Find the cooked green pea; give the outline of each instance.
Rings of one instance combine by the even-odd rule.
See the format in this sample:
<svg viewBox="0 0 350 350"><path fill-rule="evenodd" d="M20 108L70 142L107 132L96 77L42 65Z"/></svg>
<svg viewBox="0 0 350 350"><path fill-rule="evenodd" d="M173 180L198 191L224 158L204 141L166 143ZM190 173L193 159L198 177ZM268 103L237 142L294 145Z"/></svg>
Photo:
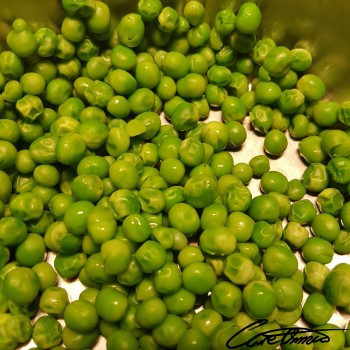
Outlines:
<svg viewBox="0 0 350 350"><path fill-rule="evenodd" d="M88 333L86 333L76 332L67 327L64 327L62 331L62 337L63 343L66 348L77 349L81 349L90 348L94 346L98 340L100 333L99 335L99 331L97 328L92 331Z"/></svg>
<svg viewBox="0 0 350 350"><path fill-rule="evenodd" d="M306 242L309 236L309 234L308 230L299 223L291 221L291 222L287 223L283 231L283 236L284 240L288 242L292 248L300 249Z"/></svg>
<svg viewBox="0 0 350 350"><path fill-rule="evenodd" d="M309 237L305 244L302 247L302 252L303 256L306 261L314 261L319 262L323 264L327 264L332 261L333 256L334 252L332 245L329 241L319 237Z"/></svg>
<svg viewBox="0 0 350 350"><path fill-rule="evenodd" d="M308 199L302 199L298 201L297 201L292 204L290 213L289 214L289 220L297 222L303 225L305 225L311 223L314 218L315 218L317 211L313 203Z"/></svg>
<svg viewBox="0 0 350 350"><path fill-rule="evenodd" d="M161 11L157 18L158 20L158 25L161 30L167 33L171 33L176 30L179 20L179 15L176 10L169 6L165 6Z"/></svg>
<svg viewBox="0 0 350 350"><path fill-rule="evenodd" d="M272 287L268 282L264 281L251 281L244 287L243 292L243 304L245 307L248 314L255 318L260 318L267 317L272 314L277 304L277 297L275 292Z"/></svg>
<svg viewBox="0 0 350 350"><path fill-rule="evenodd" d="M85 265L87 260L87 257L85 253L77 253L68 255L60 253L58 253L54 261L54 266L59 275L63 278L70 279L78 276L80 272Z"/></svg>
<svg viewBox="0 0 350 350"><path fill-rule="evenodd" d="M95 5L91 15L89 15L86 21L86 23L87 29L91 32L89 33L98 34L102 34L106 33L110 29L111 21L111 15L109 6L101 1L95 1Z"/></svg>
<svg viewBox="0 0 350 350"><path fill-rule="evenodd" d="M182 78L180 78L177 82L177 92L181 97L186 98L197 98L201 97L204 93L205 92L206 84L205 80L203 76L196 73L189 73Z"/></svg>
<svg viewBox="0 0 350 350"><path fill-rule="evenodd" d="M39 302L40 308L50 316L57 318L62 317L66 308L69 303L68 294L64 288L60 287L53 286L44 290L44 291L40 297L40 301Z"/></svg>
<svg viewBox="0 0 350 350"><path fill-rule="evenodd" d="M260 25L261 21L261 11L255 3L251 2L247 2L240 6L237 14L236 21L235 26L236 24L236 29L242 33L247 34L252 34L257 30Z"/></svg>
<svg viewBox="0 0 350 350"><path fill-rule="evenodd" d="M7 273L4 279L4 285L3 285L6 296L7 295L8 299L18 305L25 306L29 305L38 295L39 291L39 280L35 272L29 268L25 267L17 267Z"/></svg>
<svg viewBox="0 0 350 350"><path fill-rule="evenodd" d="M153 272L162 267L165 262L166 256L166 252L163 246L157 242L153 241L146 241L139 247L135 254L135 258L140 265L142 270L147 273Z"/></svg>
<svg viewBox="0 0 350 350"><path fill-rule="evenodd" d="M217 281L217 277L214 271L210 265L204 262L193 262L188 265L184 268L182 272L183 284L184 288L191 292L195 294L205 294L213 288Z"/></svg>
<svg viewBox="0 0 350 350"><path fill-rule="evenodd" d="M327 158L327 154L325 150L323 149L322 144L322 138L319 136L307 136L299 142L298 147L299 153L301 157L305 159L307 163L311 164L314 163L323 163Z"/></svg>
<svg viewBox="0 0 350 350"><path fill-rule="evenodd" d="M304 74L298 81L296 86L299 91L305 96L306 100L311 101L317 101L324 97L326 88L325 85L321 79L317 76L313 74Z"/></svg>
<svg viewBox="0 0 350 350"><path fill-rule="evenodd" d="M63 78L56 78L54 79L53 79L47 84L45 92L45 97L47 101L54 105L59 105L66 101L69 97L70 99L73 89L72 84L67 80Z"/></svg>
<svg viewBox="0 0 350 350"><path fill-rule="evenodd" d="M327 213L321 213L315 217L311 224L312 231L313 233L316 237L320 237L327 240L331 242L335 241L340 233L340 226L338 220L333 216Z"/></svg>
<svg viewBox="0 0 350 350"><path fill-rule="evenodd" d="M316 106L314 108L313 115L313 119L319 126L328 127L334 126L337 123L338 119L338 114L340 109L340 105L338 103L331 101L325 101L321 102L318 102Z"/></svg>
<svg viewBox="0 0 350 350"><path fill-rule="evenodd" d="M34 35L37 42L37 45L36 54L41 57L49 57L53 56L57 48L58 44L58 39L57 35L52 29L48 28L39 28L35 33Z"/></svg>
<svg viewBox="0 0 350 350"><path fill-rule="evenodd" d="M33 328L33 333L32 337L35 344L42 348L52 348L57 345L59 345L62 341L62 327L58 321L54 318L50 316L42 316L35 321Z"/></svg>
<svg viewBox="0 0 350 350"><path fill-rule="evenodd" d="M260 104L258 104L253 107L249 113L251 124L256 131L263 134L267 134L271 128L273 123L273 115L272 110L269 106L265 106ZM274 130L270 137L274 136L275 131L279 132L276 136L283 140L282 141L280 146L278 150L280 151L284 147L286 147L286 143L284 139L280 134L281 132L278 130ZM273 151L273 147L271 147L272 152ZM271 143L273 144L273 140ZM268 142L263 142L266 143Z"/></svg>
<svg viewBox="0 0 350 350"><path fill-rule="evenodd" d="M290 50L286 47L278 46L271 49L266 55L263 61L263 66L268 72L272 77L280 77L286 74L291 65L293 60L293 56Z"/></svg>
<svg viewBox="0 0 350 350"><path fill-rule="evenodd" d="M297 89L287 89L283 91L282 91L278 104L279 108L282 113L291 114L298 112L299 108L301 108L305 102L305 98L303 94Z"/></svg>
<svg viewBox="0 0 350 350"><path fill-rule="evenodd" d="M279 206L277 199L272 196L268 194L263 194L253 198L251 202L250 206L248 210L249 216L255 221L259 221L264 220L270 223L275 222L278 218L280 213Z"/></svg>
<svg viewBox="0 0 350 350"><path fill-rule="evenodd" d="M186 76L188 73L190 66L189 62L186 56L179 52L174 51L172 52L168 52L165 56L164 58L162 67L165 74L170 77L174 79L180 79Z"/></svg>

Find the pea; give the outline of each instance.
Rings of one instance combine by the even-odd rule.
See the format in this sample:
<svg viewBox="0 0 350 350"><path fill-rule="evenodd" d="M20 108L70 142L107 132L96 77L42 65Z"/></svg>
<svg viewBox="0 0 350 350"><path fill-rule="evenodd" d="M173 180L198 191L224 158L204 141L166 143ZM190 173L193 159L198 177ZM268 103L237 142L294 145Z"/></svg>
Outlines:
<svg viewBox="0 0 350 350"><path fill-rule="evenodd" d="M269 274L278 278L290 277L294 274L298 267L298 262L295 256L291 250L285 247L275 244L267 247L263 255L263 262L264 270Z"/></svg>
<svg viewBox="0 0 350 350"><path fill-rule="evenodd" d="M51 348L55 346L60 344L62 340L62 328L60 324L57 320L50 316L41 316L34 324L33 329L33 333L32 337L36 345L43 348Z"/></svg>
<svg viewBox="0 0 350 350"><path fill-rule="evenodd" d="M278 46L272 48L266 55L263 61L263 66L272 77L280 77L286 74L291 65L293 60L293 56L290 50L283 46Z"/></svg>
<svg viewBox="0 0 350 350"><path fill-rule="evenodd" d="M306 99L310 101L317 101L323 98L324 97L326 88L322 80L317 76L313 74L304 74L298 81L296 86L301 93L305 96Z"/></svg>
<svg viewBox="0 0 350 350"><path fill-rule="evenodd" d="M165 56L162 65L163 70L166 75L174 79L179 79L184 78L189 71L190 65L188 60L185 55L179 52L168 52Z"/></svg>
<svg viewBox="0 0 350 350"><path fill-rule="evenodd" d="M243 297L243 303L248 313L254 317L258 318L267 317L272 314L277 304L277 297L275 292L272 287L268 282L264 281L252 281L244 287L242 295Z"/></svg>
<svg viewBox="0 0 350 350"><path fill-rule="evenodd" d="M86 23L87 28L91 33L96 34L102 34L108 32L111 22L111 16L109 6L104 3L100 1L95 1L95 4L93 12L88 17Z"/></svg>
<svg viewBox="0 0 350 350"><path fill-rule="evenodd" d="M322 238L318 237L309 237L305 244L304 244L302 248L302 252L303 256L306 261L314 261L326 264L332 261L333 256L334 252L333 248L330 242Z"/></svg>
<svg viewBox="0 0 350 350"><path fill-rule="evenodd" d="M157 18L158 20L158 25L161 30L167 33L171 33L175 31L178 25L179 19L179 15L173 7L166 6L165 8L164 6Z"/></svg>
<svg viewBox="0 0 350 350"><path fill-rule="evenodd" d="M196 73L189 73L182 78L180 78L177 82L177 92L181 97L186 98L197 98L201 97L204 93L205 92L206 84L204 77Z"/></svg>
<svg viewBox="0 0 350 350"><path fill-rule="evenodd" d="M13 302L18 305L25 306L29 305L38 295L39 291L39 280L37 276L34 271L27 267L17 267L7 273L4 279L4 285L3 285L5 293L9 300ZM22 281L19 286L18 281Z"/></svg>
<svg viewBox="0 0 350 350"><path fill-rule="evenodd" d="M249 216L255 221L259 221L264 220L268 222L275 222L279 216L279 205L277 200L272 196L268 194L263 194L253 198L251 202L250 206L248 210Z"/></svg>

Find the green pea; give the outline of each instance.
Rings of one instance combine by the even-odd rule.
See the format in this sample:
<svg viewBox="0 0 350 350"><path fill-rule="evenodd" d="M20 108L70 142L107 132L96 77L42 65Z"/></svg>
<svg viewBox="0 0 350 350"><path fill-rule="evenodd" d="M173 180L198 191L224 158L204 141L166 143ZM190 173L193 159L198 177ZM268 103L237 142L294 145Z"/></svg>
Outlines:
<svg viewBox="0 0 350 350"><path fill-rule="evenodd" d="M167 158L162 161L162 162L160 166L160 173L162 177L166 180L168 184L173 184L171 185L179 184L183 178L185 174L185 167L183 163L179 160L176 158Z"/></svg>
<svg viewBox="0 0 350 350"><path fill-rule="evenodd" d="M262 175L260 182L260 186L261 190L265 193L273 192L286 193L286 192L288 188L288 181L287 177L283 174L277 171L268 171Z"/></svg>
<svg viewBox="0 0 350 350"><path fill-rule="evenodd" d="M349 236L348 231L344 230L340 230L339 234L336 239L333 243L334 249L337 254L344 255L348 254L349 248Z"/></svg>
<svg viewBox="0 0 350 350"><path fill-rule="evenodd" d="M54 266L59 275L63 278L70 279L78 276L83 267L85 266L87 259L86 255L83 253L77 253L69 255L58 253L54 261Z"/></svg>
<svg viewBox="0 0 350 350"><path fill-rule="evenodd" d="M238 31L245 34L252 34L257 30L260 25L261 21L261 12L257 5L252 2L248 2L241 5L238 11L235 24Z"/></svg>
<svg viewBox="0 0 350 350"><path fill-rule="evenodd" d="M49 57L53 56L57 48L58 44L58 39L57 35L52 29L48 28L39 28L35 33L34 35L37 42L37 45L36 54L41 57Z"/></svg>
<svg viewBox="0 0 350 350"><path fill-rule="evenodd" d="M339 263L341 264L336 265L330 273L327 276L324 283L324 287L325 295L327 299L332 305L339 306L343 306L348 305L348 294L347 292L349 288L348 268L348 264L344 263Z"/></svg>
<svg viewBox="0 0 350 350"><path fill-rule="evenodd" d="M293 60L293 56L291 52L288 48L282 46L278 46L271 49L266 55L263 61L263 66L268 72L272 77L280 77L286 74L291 65Z"/></svg>
<svg viewBox="0 0 350 350"><path fill-rule="evenodd" d="M204 93L205 92L206 84L204 77L196 73L188 73L187 75L177 81L177 92L181 97L186 98L197 98L201 97Z"/></svg>
<svg viewBox="0 0 350 350"><path fill-rule="evenodd" d="M99 332L97 328L92 331L88 333L75 332L67 327L64 327L62 331L62 338L64 346L68 348L88 348L93 347L96 343L98 339L99 335Z"/></svg>
<svg viewBox="0 0 350 350"><path fill-rule="evenodd" d="M260 318L267 317L272 314L277 304L277 297L275 292L272 287L268 282L264 281L251 281L244 287L243 292L243 304L246 309L248 314L255 318Z"/></svg>
<svg viewBox="0 0 350 350"><path fill-rule="evenodd" d="M331 215L327 213L321 213L315 217L311 224L312 231L315 236L323 238L331 242L335 241L337 238L340 232L340 226L337 220Z"/></svg>
<svg viewBox="0 0 350 350"><path fill-rule="evenodd" d="M141 114L141 113L150 111L153 107L155 102L155 96L153 92L149 89L147 88L140 88L136 90L129 96L128 100L130 104L131 110L134 114Z"/></svg>
<svg viewBox="0 0 350 350"><path fill-rule="evenodd" d="M169 52L165 55L162 66L164 73L168 76L174 79L179 79L184 78L189 71L190 65L188 60L185 55L179 52L173 51L174 52Z"/></svg>
<svg viewBox="0 0 350 350"><path fill-rule="evenodd" d="M329 303L324 295L318 292L314 292L307 297L303 306L303 316L306 320L312 324L317 325L322 325L328 322L334 311L334 306Z"/></svg>
<svg viewBox="0 0 350 350"><path fill-rule="evenodd" d="M298 81L296 86L299 91L303 94L308 101L317 101L324 97L326 88L325 85L321 79L317 76L313 74L304 74Z"/></svg>
<svg viewBox="0 0 350 350"><path fill-rule="evenodd" d="M236 16L234 12L230 9L228 8L218 12L215 17L215 28L218 33L222 35L229 35L235 28L236 20Z"/></svg>
<svg viewBox="0 0 350 350"><path fill-rule="evenodd" d="M183 284L184 288L193 293L198 294L206 294L210 290L211 290L216 283L217 278L215 273L211 266L204 262L193 262L188 265L184 268L182 272Z"/></svg>
<svg viewBox="0 0 350 350"><path fill-rule="evenodd" d="M210 66L214 65L215 62L220 65L226 67L230 67L236 62L238 49L237 51L229 45L224 45L215 55L213 62L214 60L214 62L210 64ZM242 45L244 46L247 44L245 43Z"/></svg>
<svg viewBox="0 0 350 350"><path fill-rule="evenodd" d="M57 320L50 316L41 316L34 324L33 329L33 333L32 337L36 345L43 348L52 348L57 345L59 345L62 341L62 327Z"/></svg>
<svg viewBox="0 0 350 350"><path fill-rule="evenodd" d="M142 17L143 20L149 22L155 19L159 14L162 8L162 3L158 0L152 1L154 0L142 0L138 2L137 6L137 10L138 14Z"/></svg>
<svg viewBox="0 0 350 350"><path fill-rule="evenodd" d="M54 79L53 79L47 84L45 92L45 97L47 101L54 105L59 105L61 104L69 98L70 98L73 90L72 84L67 80L63 78L56 78Z"/></svg>
<svg viewBox="0 0 350 350"><path fill-rule="evenodd" d="M285 241L287 241L290 246L297 249L301 248L306 242L308 238L309 234L308 230L299 223L291 221L285 227L283 231L283 237Z"/></svg>
<svg viewBox="0 0 350 350"><path fill-rule="evenodd" d="M293 253L290 249L280 245L274 244L268 247L267 247L263 255L263 260L262 260L265 271L275 277L279 278L290 277L294 274L298 267L298 261Z"/></svg>
<svg viewBox="0 0 350 350"><path fill-rule="evenodd" d="M348 157L348 151L347 147L349 142L349 135L342 130L334 129L329 129L324 131L321 138L321 144L322 150L328 154L331 158L340 157Z"/></svg>
<svg viewBox="0 0 350 350"><path fill-rule="evenodd" d="M86 21L87 28L91 33L96 34L102 34L108 32L109 29L111 24L111 16L110 9L107 4L104 3L100 1L95 1L95 4L93 12L88 17Z"/></svg>
<svg viewBox="0 0 350 350"><path fill-rule="evenodd" d="M50 316L57 318L62 317L66 308L69 303L68 294L64 288L60 287L53 286L44 290L44 291L40 297L40 301L39 302L40 308Z"/></svg>
<svg viewBox="0 0 350 350"><path fill-rule="evenodd" d="M211 298L213 305L214 310L215 310L225 317L231 318L237 315L242 305L242 293L240 289L234 284L227 281L222 281L215 285L213 289L211 294Z"/></svg>
<svg viewBox="0 0 350 350"><path fill-rule="evenodd" d="M303 225L310 224L315 217L317 211L313 203L308 199L302 199L298 201L297 201L292 204L288 219L291 221L297 222Z"/></svg>
<svg viewBox="0 0 350 350"><path fill-rule="evenodd" d="M302 252L303 256L306 261L314 261L319 262L323 264L327 264L332 261L333 256L334 252L332 245L329 241L319 237L309 237L305 244L302 247Z"/></svg>
<svg viewBox="0 0 350 350"><path fill-rule="evenodd" d="M196 233L200 226L200 220L199 216L197 212L193 207L186 203L177 203L171 207L168 213L169 220L172 227L177 229L183 233L187 236L190 236Z"/></svg>
<svg viewBox="0 0 350 350"><path fill-rule="evenodd" d="M272 196L268 194L263 194L253 198L249 207L248 212L249 216L255 221L259 221L264 220L270 223L274 222L278 219L280 211L279 210L279 205L277 200Z"/></svg>
<svg viewBox="0 0 350 350"><path fill-rule="evenodd" d="M12 24L12 30L7 34L6 41L10 48L14 53L20 57L27 57L34 53L37 47L37 43L34 35L28 27L28 23L23 19L15 19Z"/></svg>
<svg viewBox="0 0 350 350"><path fill-rule="evenodd" d="M305 159L309 164L316 163L323 163L327 158L327 153L323 150L322 143L322 138L319 136L308 136L301 140L298 145L299 155L300 153L301 157Z"/></svg>
<svg viewBox="0 0 350 350"><path fill-rule="evenodd" d="M305 277L305 281L304 283L305 287L308 291L315 292L320 292L324 291L324 283L326 278L330 271L328 267L321 263L316 261L310 261L306 263L306 264L303 272Z"/></svg>
<svg viewBox="0 0 350 350"><path fill-rule="evenodd" d="M222 117L224 121L228 122L232 121L236 121L241 122L246 116L246 112L247 112L244 105L243 104L240 99L234 96L228 96L224 101L221 107L222 113Z"/></svg>
<svg viewBox="0 0 350 350"><path fill-rule="evenodd" d="M37 276L34 271L29 268L25 267L17 267L7 273L4 279L4 285L3 285L5 293L9 300L20 306L26 306L30 304L38 295L39 291L39 280ZM18 282L21 281L21 283Z"/></svg>

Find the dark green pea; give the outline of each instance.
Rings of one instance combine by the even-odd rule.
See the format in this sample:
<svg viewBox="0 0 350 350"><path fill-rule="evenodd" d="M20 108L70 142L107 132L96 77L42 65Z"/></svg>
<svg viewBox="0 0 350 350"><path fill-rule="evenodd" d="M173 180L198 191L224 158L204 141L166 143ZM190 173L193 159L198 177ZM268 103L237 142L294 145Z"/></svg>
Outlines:
<svg viewBox="0 0 350 350"><path fill-rule="evenodd" d="M237 52L241 54L245 54L249 53L254 46L256 42L256 37L255 33L250 33L246 34L238 31L233 31L229 38L230 46L234 51L235 52Z"/></svg>

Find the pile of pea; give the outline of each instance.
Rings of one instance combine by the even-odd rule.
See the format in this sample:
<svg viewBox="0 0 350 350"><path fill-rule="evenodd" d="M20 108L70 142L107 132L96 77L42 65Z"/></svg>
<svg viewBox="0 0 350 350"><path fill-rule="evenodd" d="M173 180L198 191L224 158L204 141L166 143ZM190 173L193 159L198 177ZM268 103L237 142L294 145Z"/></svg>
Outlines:
<svg viewBox="0 0 350 350"><path fill-rule="evenodd" d="M266 37L257 38L262 16L259 8L254 2L244 2L237 11L220 8L211 26L204 20L205 8L201 1L187 1L181 13L157 0L140 0L134 13L126 14L115 24L108 5L99 0L61 0L66 14L58 33L49 28L31 29L25 20L16 18L6 39L8 47L0 56L0 349L15 349L27 343L34 349L89 349L104 338L108 350L205 349L277 349L277 344L240 345L262 332L291 327L302 320L313 329L339 329L322 332L330 337L328 342L298 343L287 337L281 348L288 350L350 349L350 333L329 322L335 312L350 313L350 265L342 262L330 269L335 254L350 254L350 102L336 103L326 99L326 87L320 78L307 72L312 63L312 54L304 48L289 49ZM270 169L270 160L282 157L288 145L287 132L298 144L298 151L306 166L301 179L288 179L286 175ZM242 149L247 138L247 119L251 130L264 137L264 153L244 162L234 164L234 153ZM64 287L62 280L80 282L85 288L75 301ZM260 179L261 194L254 197L249 187L252 178ZM267 318L268 323L242 332L250 323ZM212 110L220 111L222 120L206 120ZM52 265L46 260L53 252L55 257ZM301 268L298 262L298 253L305 263Z"/></svg>

